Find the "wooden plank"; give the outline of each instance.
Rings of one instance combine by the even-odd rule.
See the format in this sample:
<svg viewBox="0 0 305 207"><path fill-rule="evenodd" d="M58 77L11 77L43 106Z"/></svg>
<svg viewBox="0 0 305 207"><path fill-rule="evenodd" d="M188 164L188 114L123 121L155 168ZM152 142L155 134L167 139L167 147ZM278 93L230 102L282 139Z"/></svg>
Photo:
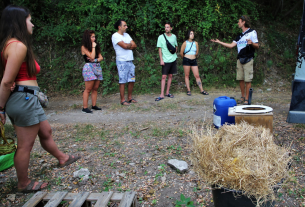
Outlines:
<svg viewBox="0 0 305 207"><path fill-rule="evenodd" d="M111 201L115 202L116 201L121 201L124 195L124 193L117 193L115 192L112 196L110 200Z"/></svg>
<svg viewBox="0 0 305 207"><path fill-rule="evenodd" d="M107 207L107 205L111 198L113 194L113 192L111 191L107 192L105 192L101 193L100 197L99 198L94 206L95 207Z"/></svg>
<svg viewBox="0 0 305 207"><path fill-rule="evenodd" d="M111 201L121 201L124 194L125 193L118 193L114 192L110 200ZM89 201L97 201L99 198L101 194L102 193L91 193L86 200ZM69 193L62 199L65 201L73 201L78 194L76 193ZM43 199L45 201L47 201L51 199L55 194L54 192L50 192L52 193L48 193Z"/></svg>
<svg viewBox="0 0 305 207"><path fill-rule="evenodd" d="M270 129L270 132L273 133L273 115L266 116L256 115L248 116L242 115L244 116L235 116L235 123L238 124L244 121L250 124L250 125L257 126L262 126L268 129Z"/></svg>
<svg viewBox="0 0 305 207"><path fill-rule="evenodd" d="M70 207L81 207L86 200L87 198L90 194L90 192L80 192L82 193L78 193L77 195L69 206Z"/></svg>
<svg viewBox="0 0 305 207"><path fill-rule="evenodd" d="M79 193L69 193L62 199L65 201L73 201L78 194ZM45 201L47 201L51 199L55 194L55 192L50 192L52 193L48 193L48 195L47 195L42 199Z"/></svg>
<svg viewBox="0 0 305 207"><path fill-rule="evenodd" d="M60 192L56 192L55 194L49 201L45 206L46 207L57 207L58 205L59 204L60 204L63 199L68 193L67 191L58 191Z"/></svg>
<svg viewBox="0 0 305 207"><path fill-rule="evenodd" d="M133 202L135 198L136 193L133 191L128 191L130 192L125 192L123 197L118 207L128 207L132 206Z"/></svg>
<svg viewBox="0 0 305 207"><path fill-rule="evenodd" d="M47 192L44 192L40 191L38 192L31 197L31 199L26 202L23 206L24 207L34 207L46 196Z"/></svg>

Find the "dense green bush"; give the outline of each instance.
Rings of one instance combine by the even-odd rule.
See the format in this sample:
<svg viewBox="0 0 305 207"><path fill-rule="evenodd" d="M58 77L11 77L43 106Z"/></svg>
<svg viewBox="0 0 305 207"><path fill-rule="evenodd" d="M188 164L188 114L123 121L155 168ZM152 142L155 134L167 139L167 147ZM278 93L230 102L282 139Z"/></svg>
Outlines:
<svg viewBox="0 0 305 207"><path fill-rule="evenodd" d="M259 15L256 3L250 0L168 0L10 0L14 4L26 6L32 11L32 18L35 25L34 36L34 44L39 61L43 71L39 76L40 85L50 90L68 90L72 93L78 93L84 85L81 73L83 62L80 52L80 45L82 34L85 29L94 29L102 50L102 54L105 58L103 65L103 80L101 90L106 94L117 92L118 78L115 63L115 55L111 41L111 35L116 31L113 25L120 18L125 19L129 27L128 32L134 39L138 47L134 52L136 69L136 90L140 92L147 92L154 88L159 88L161 75L161 69L159 65L159 59L156 47L157 38L164 30L164 22L170 20L174 26L173 33L177 35L179 45L183 44L185 31L191 27L196 31L195 35L200 46L201 55L198 59L200 73L204 86L219 83L219 85L230 86L235 85L236 48L232 50L210 43L209 39L217 37L230 43L240 31L237 26L237 20L243 14L249 14L254 24L258 19ZM179 74L175 78L175 82L184 82L183 69L179 66ZM177 63L182 63L180 58Z"/></svg>

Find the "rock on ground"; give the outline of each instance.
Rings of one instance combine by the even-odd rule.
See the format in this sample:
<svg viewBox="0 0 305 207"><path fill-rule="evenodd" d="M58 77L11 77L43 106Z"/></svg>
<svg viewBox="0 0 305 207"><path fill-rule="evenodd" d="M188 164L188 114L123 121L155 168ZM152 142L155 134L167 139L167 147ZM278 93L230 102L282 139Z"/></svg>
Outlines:
<svg viewBox="0 0 305 207"><path fill-rule="evenodd" d="M89 176L90 174L89 170L87 168L83 168L79 170L74 172L73 175L74 178L82 178L84 176Z"/></svg>
<svg viewBox="0 0 305 207"><path fill-rule="evenodd" d="M182 173L186 172L188 169L188 165L185 161L181 161L176 159L172 159L168 161L168 165L176 169L177 169Z"/></svg>

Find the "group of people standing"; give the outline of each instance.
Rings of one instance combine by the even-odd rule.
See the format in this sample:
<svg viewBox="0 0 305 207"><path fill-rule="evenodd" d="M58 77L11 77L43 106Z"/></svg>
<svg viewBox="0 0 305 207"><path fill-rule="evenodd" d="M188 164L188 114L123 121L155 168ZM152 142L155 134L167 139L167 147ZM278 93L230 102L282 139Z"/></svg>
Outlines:
<svg viewBox="0 0 305 207"><path fill-rule="evenodd" d="M242 31L231 44L222 42L217 39L211 39L212 42L218 43L226 47L231 48L237 46L238 50L237 63L237 71L236 78L239 82L241 93L241 97L238 101L239 104L248 104L249 91L253 77L253 61L255 49L259 48L256 30L250 29L250 17L243 15L238 22L238 26ZM132 97L132 93L135 81L135 66L132 62L134 59L132 50L138 47L127 32L127 22L121 19L114 24L114 28L118 31L112 35L112 42L116 55L116 62L119 78L120 101L122 105L128 106L132 103L138 103ZM83 68L83 75L86 87L83 96L83 107L82 111L85 113L93 113L88 107L88 97L91 90L92 92L92 109L97 110L102 110L96 106L97 90L100 82L103 78L99 62L103 60L99 47L96 43L95 35L94 31L90 31L86 30L83 37L82 46L81 50L86 63ZM165 97L174 98L174 94L169 93L173 75L177 73L177 55L178 45L176 35L171 33L173 26L170 22L165 22L165 33L158 37L157 44L161 67L162 65L161 92L159 96L154 101L161 101ZM194 39L194 30L188 30L185 37L185 40L181 46L180 55L183 59L183 66L185 77L185 83L187 90L186 94L191 97L189 78L190 70L192 70L198 86L202 95L210 95L203 88L199 73L197 61L199 50L199 45ZM125 99L125 84L128 83L128 100ZM164 95L166 82L167 77L167 87Z"/></svg>
<svg viewBox="0 0 305 207"><path fill-rule="evenodd" d="M18 192L29 192L41 190L48 186L48 182L31 180L28 176L28 171L30 156L36 137L38 136L42 147L58 160L58 167L64 167L78 160L80 156L66 154L59 150L52 137L52 130L38 98L39 88L36 75L40 72L40 66L35 60L31 42L31 38L34 26L31 21L31 14L27 8L11 5L3 9L0 21L0 47L1 51L0 66L0 119L3 125L6 121L6 114L8 115L17 135L18 148L15 153L14 162L18 180L17 188ZM137 46L130 36L126 32L127 24L124 20L120 20L115 23L116 32L112 36L112 41L116 54L116 61L119 77L121 104L126 105L138 102L131 97L135 81L135 67L133 63L133 51ZM238 46L237 79L240 83L242 96L239 102L246 104L253 74L253 64L254 50L259 48L256 32L250 28L250 19L246 16L241 16L237 24L242 31L231 44L222 42L217 39L211 41L230 48ZM96 42L94 31L88 31L84 33L81 50L83 56L86 63L83 68L83 75L85 82L85 90L83 96L84 105L83 112L92 113L88 108L88 98L91 91L93 110L101 110L96 104L97 90L101 80L103 80L102 72L99 62L103 60L100 47ZM176 36L171 33L172 25L168 21L165 25L165 34L159 36L157 44L159 50L160 64L162 68L161 93L155 100L160 101L166 97L175 97L169 91L173 75L177 72L176 54L178 47ZM194 41L194 30L188 31L180 52L183 57L183 66L185 73L185 80L187 88L187 95L191 95L188 78L191 68L193 72L202 95L209 95L203 90L199 75L196 59L199 49L198 43ZM124 87L128 82L128 97L125 101ZM166 78L168 78L166 91L164 95ZM246 96L244 96L246 86Z"/></svg>
<svg viewBox="0 0 305 207"><path fill-rule="evenodd" d="M128 106L132 103L137 103L137 101L131 97L135 81L135 66L132 62L134 59L132 50L138 47L127 32L127 23L121 19L116 22L114 26L117 32L112 35L112 42L116 55L116 62L119 78L120 101L122 105ZM97 45L94 31L86 30L83 37L82 49L81 50L86 63L83 68L83 75L86 88L83 94L83 107L82 111L85 113L93 113L88 107L88 97L91 90L92 92L92 109L97 110L102 110L94 104L96 104L97 95L96 97L99 82L103 79L102 74L97 73L96 66L103 58ZM158 37L157 46L159 49L160 64L162 67L161 92L159 97L154 100L157 101L161 101L165 97L174 98L174 95L170 93L170 88L173 74L177 74L177 49L178 51L177 37L171 33L173 26L170 22L165 22L165 33ZM185 74L185 81L187 89L187 95L191 96L189 77L190 70L192 69L198 85L200 89L200 93L207 96L209 93L203 90L196 59L198 55L199 49L198 43L194 39L194 30L188 30L183 44L181 48L180 54L183 58L183 66ZM128 97L126 101L125 97L125 84L128 83ZM168 44L172 45L175 51L170 51L167 46ZM166 82L167 77L167 85L165 95L164 93Z"/></svg>

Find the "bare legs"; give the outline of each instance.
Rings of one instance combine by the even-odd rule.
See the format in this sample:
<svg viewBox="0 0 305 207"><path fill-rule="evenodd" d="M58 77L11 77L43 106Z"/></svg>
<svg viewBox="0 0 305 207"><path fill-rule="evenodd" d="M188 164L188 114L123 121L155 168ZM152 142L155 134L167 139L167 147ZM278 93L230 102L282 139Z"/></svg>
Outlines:
<svg viewBox="0 0 305 207"><path fill-rule="evenodd" d="M97 98L97 91L100 84L100 82L101 81L98 80L94 81L94 83L91 94L92 102L92 106L96 106Z"/></svg>
<svg viewBox="0 0 305 207"><path fill-rule="evenodd" d="M167 74L169 75L162 75L161 84L161 92L160 97L163 98L164 98L164 91L165 87L166 77L168 77L167 85L166 94L169 94L169 92L172 80L172 74Z"/></svg>
<svg viewBox="0 0 305 207"><path fill-rule="evenodd" d="M132 93L134 85L134 82L129 82L128 85L128 100L131 100L132 98Z"/></svg>
<svg viewBox="0 0 305 207"><path fill-rule="evenodd" d="M119 87L120 95L121 102L122 104L125 100L126 102L125 97L125 84L119 84ZM129 82L128 85L128 101L132 99L132 93L135 82ZM130 104L124 103L124 105L128 105Z"/></svg>
<svg viewBox="0 0 305 207"><path fill-rule="evenodd" d="M35 125L26 127L22 127L14 126L17 136L18 143L18 147L14 157L14 161L17 174L18 182L18 188L21 189L25 188L30 182L30 180L28 177L28 170L30 157L30 153L34 144L37 134L39 135L41 146L52 155L57 158L60 164L65 163L69 158L69 156L60 151L57 147L51 135L52 131L50 126L47 120ZM41 188L45 187L48 183L43 183ZM38 183L37 181L32 188L34 188Z"/></svg>
<svg viewBox="0 0 305 207"><path fill-rule="evenodd" d="M247 100L248 100L249 96L249 90L251 87L251 82L245 82L244 80L240 80L239 83L241 91L241 96L246 98L244 99ZM245 84L246 86L246 96L244 96L245 94Z"/></svg>
<svg viewBox="0 0 305 207"><path fill-rule="evenodd" d="M83 108L88 108L88 101L90 92L91 92L92 104L92 106L96 106L97 96L97 92L100 82L99 80L94 80L92 81L86 81L85 84L85 89L83 93Z"/></svg>
<svg viewBox="0 0 305 207"><path fill-rule="evenodd" d="M189 79L190 69L192 69L192 71L196 80L196 82L200 89L200 92L203 92L204 91L202 85L201 78L200 80L198 66L183 66L185 75L185 82L187 89L187 91L192 91L190 90L190 86Z"/></svg>

